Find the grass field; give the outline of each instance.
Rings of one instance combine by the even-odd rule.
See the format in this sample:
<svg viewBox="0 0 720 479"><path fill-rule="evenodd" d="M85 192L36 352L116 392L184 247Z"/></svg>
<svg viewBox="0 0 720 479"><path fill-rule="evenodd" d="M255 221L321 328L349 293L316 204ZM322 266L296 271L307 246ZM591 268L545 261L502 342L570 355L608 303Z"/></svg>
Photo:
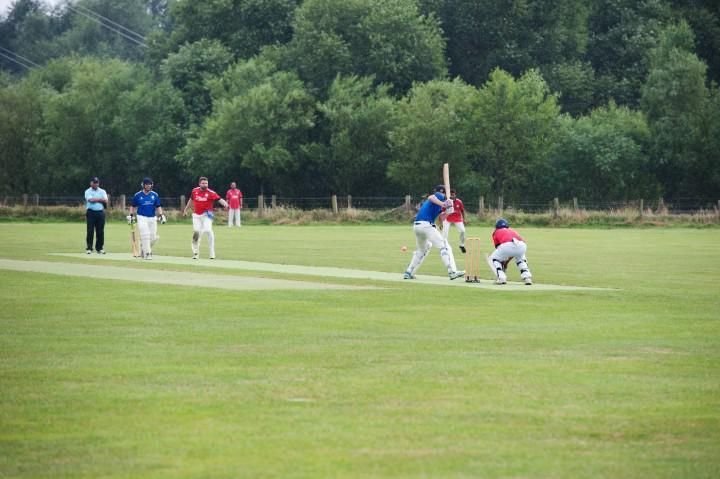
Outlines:
<svg viewBox="0 0 720 479"><path fill-rule="evenodd" d="M594 291L505 290L501 287L478 289L321 276L288 277L281 273L211 268L201 261L196 265L107 260L101 264L147 274L208 273L208 285L179 286L0 269L0 477L145 478L327 477L536 478L718 478L720 470L720 229L522 229L536 283L612 288ZM247 226L232 231L216 225L218 259L358 269L403 274L414 239L409 226ZM0 224L0 259L100 265L96 258L70 258L47 254L84 252L84 224ZM231 291L212 287L218 275L317 282L315 288ZM190 225L162 226L156 255L189 257ZM106 227L108 252L129 252L128 225L113 223ZM444 275L436 252L432 253L418 275ZM469 234L489 238L490 230L469 225ZM370 289L326 289L321 285L374 286ZM518 281L518 272L510 267L510 279Z"/></svg>

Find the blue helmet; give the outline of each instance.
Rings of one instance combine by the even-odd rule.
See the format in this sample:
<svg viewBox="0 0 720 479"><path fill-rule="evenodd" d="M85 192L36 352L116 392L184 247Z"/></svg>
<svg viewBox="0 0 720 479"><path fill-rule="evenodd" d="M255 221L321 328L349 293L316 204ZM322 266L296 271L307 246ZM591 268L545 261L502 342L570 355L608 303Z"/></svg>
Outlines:
<svg viewBox="0 0 720 479"><path fill-rule="evenodd" d="M446 187L442 184L440 184L434 187L434 189L435 192L441 191L444 195L446 193L445 188Z"/></svg>
<svg viewBox="0 0 720 479"><path fill-rule="evenodd" d="M146 177L142 180L142 183L143 185L148 184L153 184L152 178Z"/></svg>
<svg viewBox="0 0 720 479"><path fill-rule="evenodd" d="M505 228L509 228L509 223L504 219L502 218L496 221L495 228L498 229Z"/></svg>

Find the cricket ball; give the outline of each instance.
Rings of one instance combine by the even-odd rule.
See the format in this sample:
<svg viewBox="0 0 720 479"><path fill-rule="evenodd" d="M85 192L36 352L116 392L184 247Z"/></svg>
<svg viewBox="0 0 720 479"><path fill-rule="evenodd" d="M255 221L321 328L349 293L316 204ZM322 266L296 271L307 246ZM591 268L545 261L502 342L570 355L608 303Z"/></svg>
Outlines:
<svg viewBox="0 0 720 479"><path fill-rule="evenodd" d="M402 252L406 252L408 250L407 246L404 246L404 245L400 248Z"/></svg>

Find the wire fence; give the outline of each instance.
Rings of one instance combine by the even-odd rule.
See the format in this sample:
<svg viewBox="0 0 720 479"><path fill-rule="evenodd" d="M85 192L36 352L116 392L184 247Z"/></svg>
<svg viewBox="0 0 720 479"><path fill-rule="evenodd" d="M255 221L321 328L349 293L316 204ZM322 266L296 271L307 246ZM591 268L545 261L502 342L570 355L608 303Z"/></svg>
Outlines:
<svg viewBox="0 0 720 479"><path fill-rule="evenodd" d="M674 198L668 201L662 198L652 199L639 199L624 201L587 201L577 198L566 199L554 198L544 201L503 201L502 197L488 198L482 196L476 199L463 198L466 211L470 213L479 213L490 210L513 211L535 213L564 209L595 211L616 211L633 209L644 212L648 211L665 214L689 214L712 211L720 213L720 200L708 198ZM247 197L243 199L243 208L253 210L257 209L282 208L304 210L326 209L335 211L353 208L367 210L416 209L425 197L408 195L391 197L361 197L335 195L327 197L285 197L273 195L265 196L261 195L257 197ZM0 198L0 206L9 207L84 207L86 201L80 196L42 196L38 194L27 194L19 196L6 196ZM165 209L183 209L187 202L185 195L178 197L161 197L161 203ZM110 197L112 209L127 209L130 203L131 196L118 195Z"/></svg>

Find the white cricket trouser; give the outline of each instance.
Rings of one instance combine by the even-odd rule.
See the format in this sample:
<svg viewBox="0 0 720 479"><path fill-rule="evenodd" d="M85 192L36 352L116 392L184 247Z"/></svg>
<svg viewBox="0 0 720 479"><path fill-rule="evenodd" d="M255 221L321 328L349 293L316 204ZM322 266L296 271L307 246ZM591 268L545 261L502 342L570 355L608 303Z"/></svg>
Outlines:
<svg viewBox="0 0 720 479"><path fill-rule="evenodd" d="M137 223L141 245L141 253L143 258L148 254L152 253L152 247L160 237L157 234L157 219L155 216L151 217L137 215Z"/></svg>
<svg viewBox="0 0 720 479"><path fill-rule="evenodd" d="M421 265L432 247L437 247L440 251L440 255L443 265L447 268L448 272L453 272L457 270L452 251L446 240L432 224L426 221L419 221L414 223L413 229L416 237L416 249L407 270L412 275Z"/></svg>
<svg viewBox="0 0 720 479"><path fill-rule="evenodd" d="M527 247L525 242L514 239L513 240L499 245L493 253L489 257L492 264L496 271L497 279L504 281L508 280L504 271L503 272L502 264L511 259L514 258L523 279L532 278L532 275L529 269L525 255Z"/></svg>
<svg viewBox="0 0 720 479"><path fill-rule="evenodd" d="M204 214L200 215L193 213L192 217L193 219L193 235L192 248L193 254L199 254L200 241L202 237L202 234L207 234L209 247L209 257L215 257L214 233L212 229L213 219Z"/></svg>
<svg viewBox="0 0 720 479"><path fill-rule="evenodd" d="M231 227L233 226L233 223L240 228L241 224L240 213L241 212L240 208L236 208L238 209L229 209L228 212L228 226Z"/></svg>
<svg viewBox="0 0 720 479"><path fill-rule="evenodd" d="M447 240L448 239L450 227L451 225L456 227L459 233L459 245L464 247L465 241L465 226L463 222L449 222L445 220L443 223L443 228L442 233L443 237Z"/></svg>

